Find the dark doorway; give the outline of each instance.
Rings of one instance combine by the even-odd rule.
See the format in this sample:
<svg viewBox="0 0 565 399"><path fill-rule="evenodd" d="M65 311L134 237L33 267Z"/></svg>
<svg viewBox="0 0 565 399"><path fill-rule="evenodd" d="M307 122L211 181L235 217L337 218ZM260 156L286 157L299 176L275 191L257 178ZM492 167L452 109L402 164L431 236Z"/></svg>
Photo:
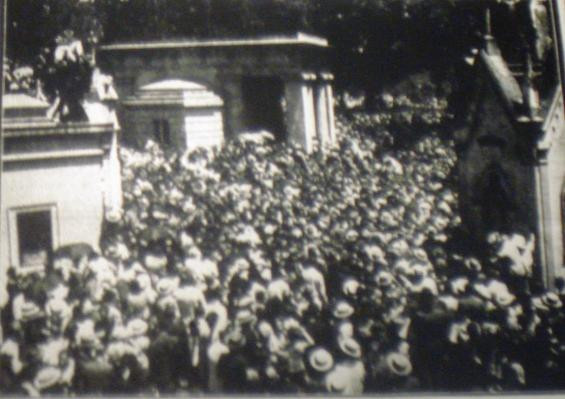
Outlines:
<svg viewBox="0 0 565 399"><path fill-rule="evenodd" d="M281 79L274 77L244 77L242 81L242 95L244 111L244 117L245 125L248 130L266 130L274 134L277 140L285 140L286 136L284 126L283 111L282 104L284 96L284 85Z"/></svg>
<svg viewBox="0 0 565 399"><path fill-rule="evenodd" d="M22 212L17 214L17 223L18 243L20 262L20 266L33 266L46 265L48 258L53 247L53 243L51 217L51 213L48 209L44 211Z"/></svg>

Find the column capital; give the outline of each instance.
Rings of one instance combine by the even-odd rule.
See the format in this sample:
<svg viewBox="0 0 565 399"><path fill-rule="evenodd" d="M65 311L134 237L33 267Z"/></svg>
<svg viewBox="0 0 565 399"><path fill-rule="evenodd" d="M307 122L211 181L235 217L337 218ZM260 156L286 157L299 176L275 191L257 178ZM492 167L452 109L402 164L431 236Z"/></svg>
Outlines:
<svg viewBox="0 0 565 399"><path fill-rule="evenodd" d="M328 81L332 81L334 80L334 76L332 73L328 72L322 72L318 74L318 76L319 80L327 82Z"/></svg>
<svg viewBox="0 0 565 399"><path fill-rule="evenodd" d="M311 72L299 72L297 73L292 73L287 75L286 78L287 81L302 82L316 81L316 74Z"/></svg>

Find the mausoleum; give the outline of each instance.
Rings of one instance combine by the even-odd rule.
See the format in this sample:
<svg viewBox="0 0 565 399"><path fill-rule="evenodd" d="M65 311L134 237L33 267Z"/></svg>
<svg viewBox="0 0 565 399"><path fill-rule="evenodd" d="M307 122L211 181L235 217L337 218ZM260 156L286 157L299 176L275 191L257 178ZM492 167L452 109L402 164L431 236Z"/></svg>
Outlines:
<svg viewBox="0 0 565 399"><path fill-rule="evenodd" d="M302 146L308 152L318 145L331 145L335 140L332 85L332 75L328 72L326 58L328 43L324 38L299 33L291 36L271 36L248 39L202 40L183 40L158 42L118 43L102 46L97 53L97 62L105 72L111 74L114 78L120 100L118 113L125 143L142 144L149 138L156 139L165 145L188 147L195 145L215 145L230 137L244 132L269 131L282 141L288 140Z"/></svg>
<svg viewBox="0 0 565 399"><path fill-rule="evenodd" d="M83 105L90 121L60 123L48 115L51 107L47 102L21 93L6 94L3 98L2 136L4 143L2 156L0 242L0 305L6 300L6 273L9 268L14 268L17 273L41 270L47 264L50 254L59 247L77 243L89 244L93 249L98 249L103 218L121 210L121 181L117 145L117 120L107 100L113 97L110 88L102 85L99 94L94 87ZM96 75L93 82L98 83Z"/></svg>

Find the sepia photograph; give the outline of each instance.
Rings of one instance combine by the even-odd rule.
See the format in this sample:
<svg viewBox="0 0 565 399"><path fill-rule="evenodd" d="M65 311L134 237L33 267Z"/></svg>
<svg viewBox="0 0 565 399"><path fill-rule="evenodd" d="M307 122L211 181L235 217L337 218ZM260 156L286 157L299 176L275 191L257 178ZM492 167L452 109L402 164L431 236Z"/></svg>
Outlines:
<svg viewBox="0 0 565 399"><path fill-rule="evenodd" d="M561 0L4 0L1 9L3 82L0 93L0 395L19 396L363 395L564 394L565 390L565 2Z"/></svg>

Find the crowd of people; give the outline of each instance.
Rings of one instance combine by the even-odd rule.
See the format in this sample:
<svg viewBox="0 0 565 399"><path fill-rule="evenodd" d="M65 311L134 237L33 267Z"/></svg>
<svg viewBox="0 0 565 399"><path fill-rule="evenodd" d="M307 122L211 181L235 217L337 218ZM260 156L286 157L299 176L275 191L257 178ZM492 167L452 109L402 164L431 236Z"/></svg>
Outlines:
<svg viewBox="0 0 565 399"><path fill-rule="evenodd" d="M245 135L219 149L201 149L183 153L149 142L143 150L121 149L124 209L105 222L99 253L85 247L62 248L55 253L44 274L10 275L10 301L2 313L3 339L0 349L3 392L47 393L192 392L318 393L323 392L357 395L363 392L434 389L511 389L525 385L534 361L554 361L544 369L562 374L563 295L558 293L531 293L528 284L533 269L533 238L522 235L491 235L492 251L479 258L446 251L451 230L459 225L456 194L445 184L456 161L451 147L435 136L425 137L410 148L394 151L378 147L373 140L356 134L344 127L338 147L308 154L287 144L276 144L268 133ZM536 341L541 350L528 359L512 354L520 344Z"/></svg>

